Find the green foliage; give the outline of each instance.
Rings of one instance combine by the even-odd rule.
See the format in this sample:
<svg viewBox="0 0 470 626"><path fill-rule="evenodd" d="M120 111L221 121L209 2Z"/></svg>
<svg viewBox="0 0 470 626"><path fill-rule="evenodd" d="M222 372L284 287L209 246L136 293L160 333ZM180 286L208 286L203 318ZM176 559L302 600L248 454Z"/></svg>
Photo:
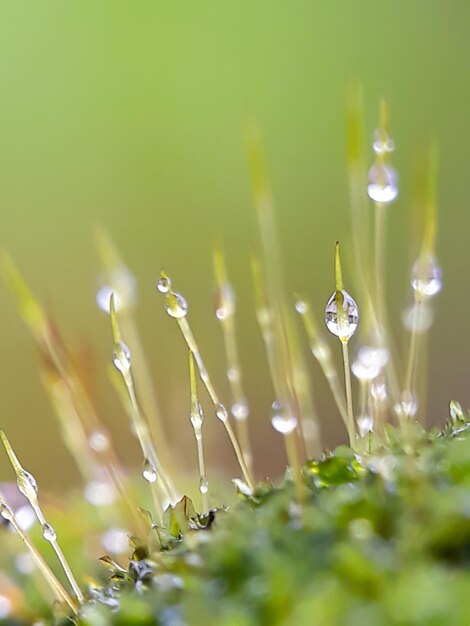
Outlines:
<svg viewBox="0 0 470 626"><path fill-rule="evenodd" d="M139 624L253 626L259 624L294 626L306 624L351 625L465 625L470 623L470 607L466 599L470 589L470 430L468 420L461 415L453 417L442 432L425 433L420 427L410 424L413 448L400 446L390 438L390 444L374 450L375 441L370 441L372 453L358 454L343 446L302 468L302 477L309 497L301 509L295 501L295 489L288 472L282 485L259 485L250 496L239 493L239 503L200 517L187 497L166 511L162 528L157 528L147 515L148 536L133 540L134 551L127 570L108 558L101 560L110 577L106 585L91 588L79 622L84 626Z"/></svg>

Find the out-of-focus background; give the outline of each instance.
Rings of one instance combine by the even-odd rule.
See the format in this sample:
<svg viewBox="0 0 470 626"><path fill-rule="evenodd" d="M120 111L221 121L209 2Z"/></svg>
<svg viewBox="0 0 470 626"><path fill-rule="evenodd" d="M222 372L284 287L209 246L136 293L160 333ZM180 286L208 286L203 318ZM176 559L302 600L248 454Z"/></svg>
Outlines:
<svg viewBox="0 0 470 626"><path fill-rule="evenodd" d="M166 3L150 1L0 2L0 240L59 322L69 347L87 352L94 397L126 463L139 465L138 445L129 437L126 419L106 375L112 347L109 319L94 304L99 266L92 235L93 225L100 224L109 231L139 282L138 317L170 443L190 471L195 462L188 416L187 354L175 323L164 314L162 298L154 289L158 270L164 266L190 303L190 319L221 396L226 397L220 329L214 317L211 298L213 283L211 248L214 237L224 236L229 270L238 293L238 326L245 385L252 408L251 426L259 474L279 475L285 462L281 443L268 422L272 395L263 348L254 317L249 253L256 231L243 131L248 116L256 115L264 136L276 202L277 217L288 287L304 290L313 300L319 316L332 289L332 252L335 239L342 238L347 257L350 227L346 164L345 104L348 85L357 78L363 84L366 136L370 139L377 121L379 100L383 95L390 104L396 149L393 159L400 176L400 199L390 208L387 257L388 303L399 346L407 344L399 316L409 297L409 271L413 251L410 240L414 163L432 138L437 140L440 150L438 255L444 271L444 289L439 298L429 353L429 420L444 419L451 397L469 405L467 232L470 189L469 168L470 39L468 2L428 0L384 2L368 1L327 3L319 0ZM58 427L38 376L38 354L6 288L0 287L0 421L27 466L45 487L59 489L76 483L79 477L59 437ZM311 368L326 445L345 441L345 433L318 370ZM207 449L210 466L235 467L221 424L207 412ZM4 454L0 455L1 480L12 479Z"/></svg>

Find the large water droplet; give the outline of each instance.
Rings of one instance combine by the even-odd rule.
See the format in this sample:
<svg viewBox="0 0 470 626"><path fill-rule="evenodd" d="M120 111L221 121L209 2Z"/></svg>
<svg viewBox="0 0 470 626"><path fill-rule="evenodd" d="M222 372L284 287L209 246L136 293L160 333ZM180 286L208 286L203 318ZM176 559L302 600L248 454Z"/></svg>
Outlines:
<svg viewBox="0 0 470 626"><path fill-rule="evenodd" d="M249 415L249 408L247 403L245 400L241 400L235 403L231 407L231 412L234 418L240 421L247 419Z"/></svg>
<svg viewBox="0 0 470 626"><path fill-rule="evenodd" d="M151 483L156 482L158 474L157 475L157 470L154 464L147 458L144 463L143 468L142 474L145 480Z"/></svg>
<svg viewBox="0 0 470 626"><path fill-rule="evenodd" d="M228 412L226 408L223 404L219 403L216 407L216 414L217 418L223 422L226 422L228 419Z"/></svg>
<svg viewBox="0 0 470 626"><path fill-rule="evenodd" d="M157 289L160 293L164 293L164 294L168 293L171 289L171 281L169 277L165 276L161 276L157 283Z"/></svg>
<svg viewBox="0 0 470 626"><path fill-rule="evenodd" d="M214 307L216 318L222 321L234 315L236 307L236 296L233 288L230 284L226 283L216 289L214 296Z"/></svg>
<svg viewBox="0 0 470 626"><path fill-rule="evenodd" d="M354 299L344 290L342 290L343 301L342 306L345 315L338 315L337 302L337 292L333 293L327 303L325 311L325 320L328 330L333 334L339 337L343 340L347 340L355 333L358 324L359 316L358 307Z"/></svg>
<svg viewBox="0 0 470 626"><path fill-rule="evenodd" d="M298 422L297 417L290 415L279 415L273 415L271 422L274 429L278 432L284 435L290 434L297 428Z"/></svg>
<svg viewBox="0 0 470 626"><path fill-rule="evenodd" d="M395 200L398 194L397 177L395 170L391 167L380 163L371 167L368 174L369 180L367 191L370 199L379 204L387 204Z"/></svg>
<svg viewBox="0 0 470 626"><path fill-rule="evenodd" d="M431 328L433 321L433 317L434 317L432 308L427 303L422 301L423 302L414 303L407 307L402 314L402 321L405 328L411 332L422 333L426 332Z"/></svg>
<svg viewBox="0 0 470 626"><path fill-rule="evenodd" d="M186 316L188 311L188 306L187 302L183 296L175 292L172 292L167 295L166 311L170 316L178 319Z"/></svg>
<svg viewBox="0 0 470 626"><path fill-rule="evenodd" d="M131 352L129 347L125 343L121 341L118 346L114 349L113 356L113 362L116 368L124 375L128 373L130 369L131 365Z"/></svg>
<svg viewBox="0 0 470 626"><path fill-rule="evenodd" d="M420 295L424 297L431 297L437 294L442 289L442 271L435 258L432 254L427 254L416 261L413 267L411 284L413 289Z"/></svg>
<svg viewBox="0 0 470 626"><path fill-rule="evenodd" d="M49 542L52 542L56 541L56 533L52 526L48 523L44 523L42 527L42 534L44 539Z"/></svg>
<svg viewBox="0 0 470 626"><path fill-rule="evenodd" d="M365 381L369 381L374 379L378 376L380 372L380 368L375 364L371 363L367 364L363 362L358 358L353 362L351 366L351 370L353 374L358 380Z"/></svg>
<svg viewBox="0 0 470 626"><path fill-rule="evenodd" d="M376 130L374 134L373 149L376 154L381 155L395 151L395 143L393 139L387 134L380 130Z"/></svg>
<svg viewBox="0 0 470 626"><path fill-rule="evenodd" d="M368 415L362 415L357 418L357 422L359 434L362 437L366 436L368 433L373 431L374 424L374 420L372 416Z"/></svg>

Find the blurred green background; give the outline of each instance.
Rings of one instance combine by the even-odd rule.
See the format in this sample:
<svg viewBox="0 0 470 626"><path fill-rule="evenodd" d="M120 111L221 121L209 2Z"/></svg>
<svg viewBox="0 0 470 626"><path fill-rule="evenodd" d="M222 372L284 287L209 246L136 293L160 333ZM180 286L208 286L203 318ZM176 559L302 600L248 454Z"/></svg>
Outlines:
<svg viewBox="0 0 470 626"><path fill-rule="evenodd" d="M319 315L332 289L332 249L338 237L348 246L350 226L346 168L345 103L348 84L358 78L363 84L367 139L373 135L380 97L388 99L397 149L393 160L400 173L400 199L390 208L387 255L389 307L400 343L407 342L400 329L400 313L409 298L411 200L415 159L433 138L440 148L440 227L438 251L446 283L438 302L429 358L429 418L444 419L451 397L468 404L468 310L470 303L466 271L469 183L468 169L469 121L470 6L467 2L428 0L362 1L279 0L180 2L98 0L25 2L0 1L0 178L1 244L8 249L42 300L53 310L71 347L89 348L94 395L104 421L111 427L125 463L139 463L137 444L129 439L125 417L106 376L112 347L108 318L97 309L94 299L99 266L92 236L93 224L105 225L140 282L138 316L169 438L188 469L193 469L192 431L187 423L188 404L186 351L175 324L163 313L163 302L154 289L157 272L164 267L190 302L190 318L221 395L226 396L220 331L212 312L212 240L223 234L230 272L238 292L240 346L247 392L252 406L252 423L259 473L279 474L285 464L282 446L269 424L269 405L273 398L254 315L248 250L257 235L244 142L244 124L253 112L259 120L268 153L288 286L303 289L314 301ZM42 485L57 489L77 482L78 475L59 438L56 422L39 380L37 352L4 286L0 291L1 376L0 401L1 424ZM314 382L326 443L333 446L346 438L322 379ZM235 466L221 426L208 412L208 454L211 465ZM1 480L12 479L4 455L0 455Z"/></svg>

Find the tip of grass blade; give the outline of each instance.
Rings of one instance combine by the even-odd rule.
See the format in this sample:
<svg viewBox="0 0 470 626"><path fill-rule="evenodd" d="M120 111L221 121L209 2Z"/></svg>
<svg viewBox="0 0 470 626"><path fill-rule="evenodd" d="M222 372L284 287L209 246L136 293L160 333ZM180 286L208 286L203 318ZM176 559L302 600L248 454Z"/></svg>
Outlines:
<svg viewBox="0 0 470 626"><path fill-rule="evenodd" d="M115 301L115 296L113 292L110 297L110 315L112 331L113 339L115 345L119 345L121 341L121 337L119 325L116 312Z"/></svg>
<svg viewBox="0 0 470 626"><path fill-rule="evenodd" d="M335 278L336 292L344 290L343 284L342 271L341 265L340 250L340 245L339 241L336 241L335 250Z"/></svg>

